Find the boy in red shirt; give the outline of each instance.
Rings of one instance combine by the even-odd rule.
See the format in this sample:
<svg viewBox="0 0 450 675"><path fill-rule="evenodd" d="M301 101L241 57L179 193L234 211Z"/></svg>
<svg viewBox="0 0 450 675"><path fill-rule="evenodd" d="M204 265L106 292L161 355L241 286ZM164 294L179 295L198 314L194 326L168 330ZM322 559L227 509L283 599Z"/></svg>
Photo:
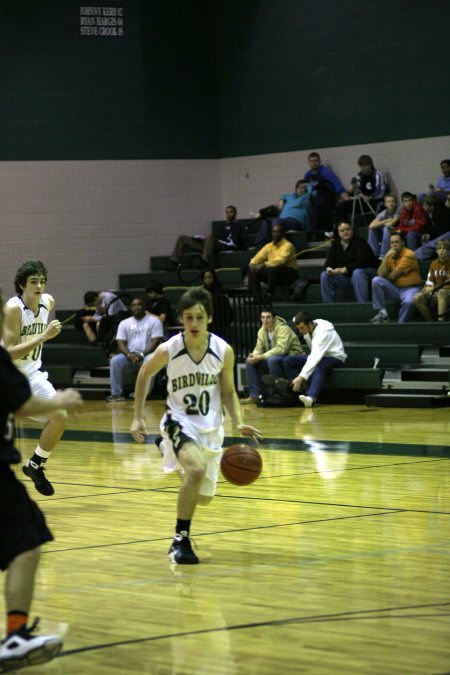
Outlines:
<svg viewBox="0 0 450 675"><path fill-rule="evenodd" d="M409 192L404 192L400 195L403 207L400 213L398 222L396 229L404 234L406 241L406 246L411 250L416 250L421 244L421 237L431 226L431 222L427 213L418 202L416 196Z"/></svg>

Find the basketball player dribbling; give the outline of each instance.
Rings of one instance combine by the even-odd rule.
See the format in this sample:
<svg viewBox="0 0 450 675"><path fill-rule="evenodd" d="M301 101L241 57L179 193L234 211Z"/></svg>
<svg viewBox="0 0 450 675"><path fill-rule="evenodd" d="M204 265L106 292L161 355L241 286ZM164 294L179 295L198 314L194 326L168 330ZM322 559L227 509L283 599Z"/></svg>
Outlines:
<svg viewBox="0 0 450 675"><path fill-rule="evenodd" d="M234 383L234 353L230 345L221 338L207 331L212 318L212 298L208 291L199 287L192 287L181 298L177 309L185 330L158 346L153 355L141 368L136 382L134 416L130 431L137 442L144 443L147 431L143 415L148 380L162 368L167 367L168 387L166 410L160 424L162 439L159 446L163 454L164 470L168 472L182 469L182 481L178 497L176 531L169 553L171 562L181 564L195 564L200 561L192 548L190 537L190 526L197 504L208 505L214 496L219 472L224 434L223 423L223 405L229 413L234 426L240 434L256 442L262 437L259 430L243 423L240 406Z"/></svg>
<svg viewBox="0 0 450 675"><path fill-rule="evenodd" d="M41 261L30 260L23 263L17 271L14 284L17 295L9 299L4 308L4 345L15 365L28 379L33 395L45 398L53 398L57 392L48 380L48 374L40 370L42 362L42 348L44 343L58 335L61 330L61 323L57 320L48 321L49 314L56 302L52 296L44 292L47 279L47 269ZM63 434L67 424L68 415L65 410L59 409L38 420L46 422L33 455L23 467L23 472L32 479L38 492L46 496L54 495L54 488L44 474L46 461Z"/></svg>

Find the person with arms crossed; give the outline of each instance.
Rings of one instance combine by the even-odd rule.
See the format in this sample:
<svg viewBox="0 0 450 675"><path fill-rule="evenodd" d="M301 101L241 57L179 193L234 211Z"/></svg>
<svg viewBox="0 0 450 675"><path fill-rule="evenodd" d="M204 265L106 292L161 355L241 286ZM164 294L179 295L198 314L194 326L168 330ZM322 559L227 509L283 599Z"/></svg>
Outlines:
<svg viewBox="0 0 450 675"><path fill-rule="evenodd" d="M231 346L221 338L207 331L212 318L212 298L207 290L197 287L193 287L180 298L178 309L184 330L159 346L151 357L140 369L136 383L134 417L131 427L133 438L139 443L144 443L147 430L143 416L147 381L163 368L167 367L168 391L166 409L160 424L165 472L177 471L181 465L184 472L178 497L176 531L169 553L171 561L178 564L196 564L200 561L192 548L190 538L190 526L197 504L208 505L214 496L219 472L224 434L223 423L223 405L229 413L234 426L242 435L257 442L261 435L259 430L243 423L240 406L234 383L234 354Z"/></svg>
<svg viewBox="0 0 450 675"><path fill-rule="evenodd" d="M34 635L37 624L36 620L31 627L27 627L35 583L35 576L39 561L41 545L53 539L42 512L30 498L22 482L18 480L11 466L20 462L21 457L14 444L14 416L49 415L56 411L79 408L83 403L78 391L70 390L56 393L53 398L43 398L32 394L28 380L14 365L5 349L0 346L0 521L2 525L2 535L0 539L0 569L6 572L4 591L6 614L6 636L0 647L0 673L46 662L57 656L63 646L59 635ZM3 313L3 303L0 292L0 338L2 333Z"/></svg>
<svg viewBox="0 0 450 675"><path fill-rule="evenodd" d="M17 271L14 282L17 295L6 302L4 313L4 345L18 369L28 378L33 394L46 398L53 398L56 394L54 387L48 380L48 374L40 370L42 362L42 349L45 342L57 336L61 330L61 323L57 320L48 321L49 314L55 305L55 299L49 294L44 292L47 280L47 269L40 260L30 260L23 263ZM38 492L46 496L54 495L54 488L45 475L45 466L51 452L64 433L69 418L65 409L53 409L49 414L37 420L46 422L38 444L32 456L23 467L23 473L32 479Z"/></svg>

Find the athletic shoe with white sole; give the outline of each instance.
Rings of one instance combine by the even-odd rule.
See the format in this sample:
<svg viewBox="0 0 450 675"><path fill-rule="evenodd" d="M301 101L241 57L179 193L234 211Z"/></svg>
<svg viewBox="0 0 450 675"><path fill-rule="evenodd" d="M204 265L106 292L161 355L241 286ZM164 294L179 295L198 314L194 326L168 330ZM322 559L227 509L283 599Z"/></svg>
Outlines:
<svg viewBox="0 0 450 675"><path fill-rule="evenodd" d="M369 320L370 323L375 324L385 323L389 321L389 317L386 311L384 310L380 310L376 315Z"/></svg>
<svg viewBox="0 0 450 675"><path fill-rule="evenodd" d="M37 627L40 619L36 619L30 628L25 626L18 630L8 635L2 643L0 649L0 672L4 672L13 671L30 666L36 666L48 662L57 656L61 650L63 645L61 637L56 635L31 635Z"/></svg>

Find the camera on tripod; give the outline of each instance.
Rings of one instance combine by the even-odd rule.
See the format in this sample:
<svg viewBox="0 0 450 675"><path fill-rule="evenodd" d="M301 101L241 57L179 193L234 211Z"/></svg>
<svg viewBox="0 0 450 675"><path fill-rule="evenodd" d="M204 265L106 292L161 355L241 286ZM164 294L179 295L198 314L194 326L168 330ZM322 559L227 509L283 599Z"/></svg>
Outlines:
<svg viewBox="0 0 450 675"><path fill-rule="evenodd" d="M352 177L351 181L351 185L353 188L352 194L356 197L361 197L362 195L361 190L359 186L358 179L357 177Z"/></svg>
<svg viewBox="0 0 450 675"><path fill-rule="evenodd" d="M355 225L357 213L356 212L357 206L358 208L359 214L362 218L366 226L367 222L368 211L375 215L375 211L373 207L367 199L364 199L363 194L359 186L358 178L354 177L351 180L351 184L353 188L352 197L352 205L351 226L354 227Z"/></svg>

